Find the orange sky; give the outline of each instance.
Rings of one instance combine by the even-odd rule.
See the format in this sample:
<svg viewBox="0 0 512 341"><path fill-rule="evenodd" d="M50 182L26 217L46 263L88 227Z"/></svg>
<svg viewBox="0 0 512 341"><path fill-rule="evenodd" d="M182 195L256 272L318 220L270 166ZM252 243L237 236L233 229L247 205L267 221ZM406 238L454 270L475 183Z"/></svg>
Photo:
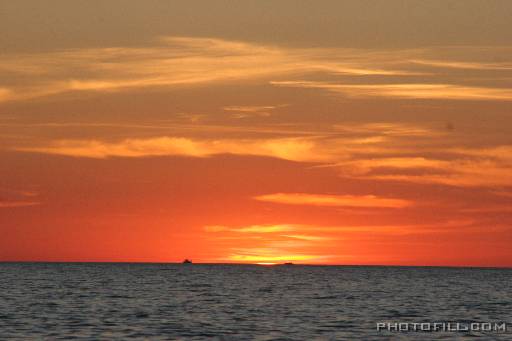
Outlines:
<svg viewBox="0 0 512 341"><path fill-rule="evenodd" d="M287 0L207 3L195 1L104 1L100 7L89 1L56 1L44 6L33 0L0 3L0 168L0 261L129 261L172 262L190 258L197 262L361 264L512 266L512 71L511 2L501 1L393 1L374 3L327 0L296 4Z"/></svg>

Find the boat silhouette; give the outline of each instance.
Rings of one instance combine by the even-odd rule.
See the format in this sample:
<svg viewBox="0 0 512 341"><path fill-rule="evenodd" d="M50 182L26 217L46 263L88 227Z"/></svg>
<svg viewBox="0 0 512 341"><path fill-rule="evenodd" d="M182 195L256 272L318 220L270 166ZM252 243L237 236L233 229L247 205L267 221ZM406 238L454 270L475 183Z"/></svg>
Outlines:
<svg viewBox="0 0 512 341"><path fill-rule="evenodd" d="M184 264L192 264L192 261L188 259L186 259L181 263Z"/></svg>

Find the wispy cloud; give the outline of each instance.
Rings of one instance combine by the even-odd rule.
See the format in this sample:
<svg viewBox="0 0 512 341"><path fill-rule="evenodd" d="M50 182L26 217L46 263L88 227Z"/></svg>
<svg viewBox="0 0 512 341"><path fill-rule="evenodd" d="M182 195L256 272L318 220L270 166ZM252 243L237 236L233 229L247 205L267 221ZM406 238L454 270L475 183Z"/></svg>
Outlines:
<svg viewBox="0 0 512 341"><path fill-rule="evenodd" d="M232 140L226 139L222 140L194 139L179 137L159 137L146 139L128 139L118 142L108 142L93 140L62 140L43 147L30 147L16 148L20 151L34 152L64 155L78 157L103 158L112 157L127 157L160 156L171 155L197 157L207 157L222 154L249 155L274 157L294 161L320 162L328 159L329 155L316 152L316 145L314 139L304 138L245 139Z"/></svg>
<svg viewBox="0 0 512 341"><path fill-rule="evenodd" d="M302 229L302 225L282 224L269 224L267 225L254 225L238 227L220 226L205 226L204 231L212 233L219 233L233 235L233 241L238 242L242 239L247 239L247 235L262 236L257 242L258 246L243 247L237 246L230 247L228 256L221 259L227 261L257 263L267 263L286 262L290 261L297 262L303 261L312 262L327 260L329 256L312 252L311 248L319 244L327 242L330 238L308 234L292 234L291 232Z"/></svg>
<svg viewBox="0 0 512 341"><path fill-rule="evenodd" d="M334 129L340 132L356 134L379 136L406 137L431 137L443 135L439 130L435 130L427 125L426 124L422 125L408 123L390 122L360 123L347 122L343 124L335 124Z"/></svg>
<svg viewBox="0 0 512 341"><path fill-rule="evenodd" d="M468 163L460 162L447 163L452 167L447 174L433 174L411 175L390 174L388 175L376 175L360 176L359 178L387 181L399 181L423 184L438 184L462 187L489 187L512 186L511 166L502 167L488 162L472 162Z"/></svg>
<svg viewBox="0 0 512 341"><path fill-rule="evenodd" d="M498 146L493 148L479 149L459 148L445 149L445 152L452 153L452 157L448 159L438 159L422 157L407 157L360 159L339 163L334 166L339 168L343 175L363 179L369 179L387 181L400 181L420 183L433 183L464 187L489 187L512 186L512 146ZM423 170L419 175L416 170ZM412 171L406 174L402 171Z"/></svg>
<svg viewBox="0 0 512 341"><path fill-rule="evenodd" d="M11 208L26 207L38 205L42 204L40 202L32 201L0 201L0 208Z"/></svg>
<svg viewBox="0 0 512 341"><path fill-rule="evenodd" d="M298 162L315 163L309 167L329 167L337 170L341 177L381 181L398 181L425 184L435 183L452 186L469 187L495 187L512 185L512 147L508 145L491 146L486 148L454 147L446 148L451 133L443 129L431 129L428 125L418 126L403 124L375 123L371 124L336 125L322 131L303 132L287 129L254 129L254 134L247 138L198 138L175 136L161 136L145 138L129 138L116 141L106 140L83 140L79 139L59 140L15 147L11 148L20 151L93 158L167 156L180 156L204 158L224 154L269 157ZM350 198L316 195L275 193L258 200L295 204L342 206L361 204L376 205L379 198ZM205 127L215 132L242 131L246 128L226 127ZM292 137L261 137L285 132ZM414 138L414 144L409 143Z"/></svg>
<svg viewBox="0 0 512 341"><path fill-rule="evenodd" d="M5 208L15 208L35 206L42 203L35 198L40 194L31 190L16 190L12 189L0 188L0 209Z"/></svg>
<svg viewBox="0 0 512 341"><path fill-rule="evenodd" d="M266 233L287 232L292 231L296 229L296 226L292 225L287 225L253 225L241 227L236 228L218 225L206 226L204 228L205 231L210 232L225 232L252 233Z"/></svg>
<svg viewBox="0 0 512 341"><path fill-rule="evenodd" d="M416 64L436 67L445 68L463 69L470 70L502 70L506 71L508 70L512 70L512 63L493 63L475 62L453 61L449 61L425 59L413 59L409 61Z"/></svg>
<svg viewBox="0 0 512 341"><path fill-rule="evenodd" d="M229 254L220 260L255 263L298 262L309 262L313 263L329 261L333 256L322 251L334 246L345 240L359 240L378 235L382 237L405 238L412 235L438 234L460 232L462 228L469 231L475 222L470 219L463 219L431 224L393 225L376 225L332 226L296 224L254 225L238 227L226 226L205 226L205 232L219 234L221 240L227 235L233 237L229 240L233 245L225 244ZM250 246L242 246L250 235L261 236L256 240L252 240ZM350 258L350 254L343 256Z"/></svg>
<svg viewBox="0 0 512 341"><path fill-rule="evenodd" d="M308 135L304 136L263 138L257 136L253 138L240 138L232 139L228 138L214 139L203 138L173 137L168 136L145 138L132 138L114 142L101 140L57 140L44 145L14 148L18 151L32 152L91 158L126 157L165 156L171 155L197 157L207 157L224 154L260 156L271 157L294 161L323 163L328 162L334 162L350 156L352 152L359 150L371 151L386 137L367 137L361 138L356 136L338 137Z"/></svg>
<svg viewBox="0 0 512 341"><path fill-rule="evenodd" d="M498 70L506 72L512 69L512 63L506 61L498 63L490 61L462 61L455 59L432 59L431 55L436 55L436 49L408 50L382 50L335 48L295 48L211 38L165 37L154 40L150 46L139 47L85 48L27 54L5 54L0 57L0 76L6 84L0 84L0 102L29 99L80 91L93 91L104 93L141 88L209 85L207 84L259 80L283 87L317 88L355 98L375 97L468 100L512 100L511 89L471 85L458 75L454 84L442 81L444 73L439 72L438 68L458 69L472 69L480 72ZM359 77L366 79L379 76L380 82L360 82L349 84L345 82L346 77ZM251 113L269 113L261 108L240 106L238 110L239 115ZM437 82L418 83L410 80L420 75ZM318 81L318 75L326 75L339 81ZM434 68L425 73L425 67ZM278 77L286 80L275 81ZM305 80L297 80L298 76ZM463 48L458 54L463 54Z"/></svg>
<svg viewBox="0 0 512 341"><path fill-rule="evenodd" d="M328 240L331 238L322 236L304 235L294 234L292 235L281 235L284 237L289 238L302 240L309 241L321 241Z"/></svg>
<svg viewBox="0 0 512 341"><path fill-rule="evenodd" d="M208 226L203 227L206 232L217 233L227 233L236 234L241 236L245 234L266 234L280 237L309 240L312 241L323 241L342 236L346 233L362 233L371 232L377 234L399 235L433 233L441 231L449 231L464 227L469 227L475 224L474 219L455 219L446 221L434 223L403 224L389 225L334 225L330 226L320 225L290 224L277 224L253 225L237 227L220 225Z"/></svg>
<svg viewBox="0 0 512 341"><path fill-rule="evenodd" d="M388 69L376 69L364 56L360 51L347 49L310 49L286 48L249 43L207 38L167 37L155 41L153 47L123 47L96 49L74 49L35 54L4 55L0 59L0 74L5 74L5 78L12 74L19 75L28 80L16 86L4 87L0 93L0 101L20 100L75 91L93 91L104 92L135 88L171 86L202 85L217 82L228 82L285 75L303 74L323 72L354 75L383 75L406 74L410 72Z"/></svg>
<svg viewBox="0 0 512 341"><path fill-rule="evenodd" d="M387 84L343 84L319 81L270 81L272 85L283 87L289 87L319 89L326 90L330 92L342 94L349 97L358 98L376 97L395 98L428 99L471 100L495 100L508 101L512 100L512 90L508 88L503 88L481 87L452 84L427 84L409 83Z"/></svg>
<svg viewBox="0 0 512 341"><path fill-rule="evenodd" d="M276 194L271 194L256 196L254 199L267 202L294 205L309 205L316 206L339 207L369 207L392 208L401 208L411 206L412 202L406 200L380 197L373 195L332 195L318 194L296 193L274 193Z"/></svg>
<svg viewBox="0 0 512 341"><path fill-rule="evenodd" d="M243 118L257 116L262 117L266 117L271 116L272 111L278 108L286 106L287 105L270 105L266 106L227 106L223 108L225 111L232 112L232 116L235 118Z"/></svg>

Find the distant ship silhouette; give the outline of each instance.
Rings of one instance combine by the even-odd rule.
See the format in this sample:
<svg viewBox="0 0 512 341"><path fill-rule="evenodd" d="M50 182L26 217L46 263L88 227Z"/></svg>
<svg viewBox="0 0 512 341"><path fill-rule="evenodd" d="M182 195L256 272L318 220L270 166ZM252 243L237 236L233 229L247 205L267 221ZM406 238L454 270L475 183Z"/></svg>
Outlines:
<svg viewBox="0 0 512 341"><path fill-rule="evenodd" d="M294 265L294 263L290 262L286 262L282 265L288 265L286 266Z"/></svg>
<svg viewBox="0 0 512 341"><path fill-rule="evenodd" d="M186 259L181 263L184 264L192 264L192 261L188 259Z"/></svg>

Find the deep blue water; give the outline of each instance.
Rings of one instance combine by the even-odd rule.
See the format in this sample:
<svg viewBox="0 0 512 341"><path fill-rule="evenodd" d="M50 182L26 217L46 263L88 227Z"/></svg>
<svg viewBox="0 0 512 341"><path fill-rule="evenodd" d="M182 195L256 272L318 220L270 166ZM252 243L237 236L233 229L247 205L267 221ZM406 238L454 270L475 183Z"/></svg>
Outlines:
<svg viewBox="0 0 512 341"><path fill-rule="evenodd" d="M512 270L495 269L396 267L298 266L139 264L0 263L0 340L106 339L175 340L371 340L375 339L412 340L471 340L480 335L486 340L512 339ZM508 322L508 332L403 332L377 331L376 322L407 322Z"/></svg>

